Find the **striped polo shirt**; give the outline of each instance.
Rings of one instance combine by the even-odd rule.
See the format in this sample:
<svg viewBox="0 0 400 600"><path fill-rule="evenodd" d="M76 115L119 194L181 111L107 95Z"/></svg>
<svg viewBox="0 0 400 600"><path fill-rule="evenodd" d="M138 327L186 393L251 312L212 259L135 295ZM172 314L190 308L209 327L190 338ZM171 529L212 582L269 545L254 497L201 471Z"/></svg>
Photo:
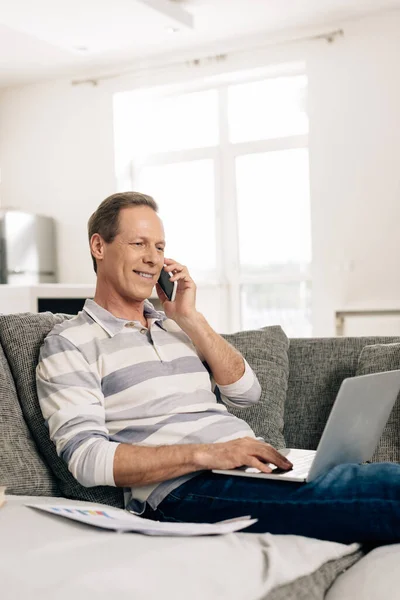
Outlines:
<svg viewBox="0 0 400 600"><path fill-rule="evenodd" d="M246 360L244 375L235 383L219 387L219 394L207 368L190 339L175 322L156 310L149 301L145 301L144 312L148 325L148 329L138 321L130 321L116 317L92 300L87 300L82 311L75 317L55 326L43 342L36 372L37 390L42 413L58 454L67 464L70 471L81 484L87 487L102 485L115 486L113 472L114 454L119 443L146 446L224 442L245 436L256 437L247 423L228 412L226 406L243 407L259 402L261 387ZM200 472L195 472L158 483L124 489L125 504L128 509L139 514L145 510L146 500L153 509L175 488ZM217 402L217 392L223 403Z"/></svg>

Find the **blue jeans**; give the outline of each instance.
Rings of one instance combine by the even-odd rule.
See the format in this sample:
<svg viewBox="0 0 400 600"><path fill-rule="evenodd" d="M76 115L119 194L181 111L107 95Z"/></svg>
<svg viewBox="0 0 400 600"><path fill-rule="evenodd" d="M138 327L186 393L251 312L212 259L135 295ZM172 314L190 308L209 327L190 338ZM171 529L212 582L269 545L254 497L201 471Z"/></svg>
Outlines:
<svg viewBox="0 0 400 600"><path fill-rule="evenodd" d="M400 465L391 463L360 464L339 465L310 483L299 483L215 474L210 471L203 472L174 490L161 502L156 510L147 507L143 517L161 521L198 522L214 522L248 514L259 520L243 532L267 532L278 534L293 534L346 543L356 542L373 543L387 543L400 541Z"/></svg>

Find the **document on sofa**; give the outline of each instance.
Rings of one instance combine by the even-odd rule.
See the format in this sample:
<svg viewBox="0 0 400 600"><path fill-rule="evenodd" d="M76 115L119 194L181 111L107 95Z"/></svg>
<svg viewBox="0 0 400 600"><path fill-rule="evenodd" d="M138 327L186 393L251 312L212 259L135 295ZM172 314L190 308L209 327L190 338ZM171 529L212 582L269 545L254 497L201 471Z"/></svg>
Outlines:
<svg viewBox="0 0 400 600"><path fill-rule="evenodd" d="M118 532L133 532L158 536L191 536L225 534L245 529L257 521L249 516L245 516L215 523L175 523L154 521L146 519L123 510L109 507L104 508L75 506L68 504L54 503L53 505L43 504L26 504L26 506L38 509L59 516L102 528L114 530Z"/></svg>

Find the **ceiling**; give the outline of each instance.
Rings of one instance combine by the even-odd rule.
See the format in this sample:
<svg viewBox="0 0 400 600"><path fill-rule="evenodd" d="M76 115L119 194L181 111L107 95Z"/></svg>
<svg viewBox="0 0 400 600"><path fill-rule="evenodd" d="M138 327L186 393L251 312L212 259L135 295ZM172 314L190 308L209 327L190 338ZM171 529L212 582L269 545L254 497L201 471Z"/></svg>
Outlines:
<svg viewBox="0 0 400 600"><path fill-rule="evenodd" d="M236 39L277 33L298 28L319 26L325 27L368 14L400 7L400 0L34 0L0 0L0 83L2 87L63 76L76 76L114 69L121 65L134 64L149 57L170 55L210 46L222 48Z"/></svg>

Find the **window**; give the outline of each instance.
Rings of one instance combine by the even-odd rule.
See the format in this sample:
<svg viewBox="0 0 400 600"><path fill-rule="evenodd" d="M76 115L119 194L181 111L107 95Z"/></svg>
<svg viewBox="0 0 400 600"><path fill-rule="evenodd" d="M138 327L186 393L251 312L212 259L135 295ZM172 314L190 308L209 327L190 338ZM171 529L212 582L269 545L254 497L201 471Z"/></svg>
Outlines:
<svg viewBox="0 0 400 600"><path fill-rule="evenodd" d="M134 108L130 116L130 126L135 133L134 138L141 144L133 145L135 154L144 155L212 146L217 146L218 139L217 90L212 90L204 91L166 97L147 98L147 95L134 103Z"/></svg>
<svg viewBox="0 0 400 600"><path fill-rule="evenodd" d="M267 270L279 268L283 270L289 265L295 269L300 269L308 264L311 259L310 237L308 165L308 154L305 148L242 155L236 158L236 177L240 265L242 274L256 269L262 268Z"/></svg>
<svg viewBox="0 0 400 600"><path fill-rule="evenodd" d="M311 237L309 211L308 151L304 148L243 155L236 159L237 206L241 291L241 324L245 329L261 327L266 324L283 323L285 331L290 331L291 336L303 337L311 334L310 325L310 287L304 279L311 261Z"/></svg>
<svg viewBox="0 0 400 600"><path fill-rule="evenodd" d="M186 92L157 89L117 94L114 105L117 173L122 189L126 189L126 181L130 180L132 188L153 195L159 204L166 231L167 254L188 265L200 291L203 284L211 281L225 291L227 320L220 331L257 328L271 324L281 324L288 336L311 336L311 238L308 169L308 120L306 110L307 77L303 74L294 75L236 82L226 80Z"/></svg>
<svg viewBox="0 0 400 600"><path fill-rule="evenodd" d="M216 271L215 196L214 192L215 186L214 161L208 159L152 165L148 164L140 169L137 179L137 187L141 190L145 190L157 200L160 206L160 216L163 221L166 234L166 249L167 255L173 257L189 266L191 271L196 274L196 279L204 280L211 274L215 280ZM189 224L193 222L195 217L195 225L185 227L185 223Z"/></svg>
<svg viewBox="0 0 400 600"><path fill-rule="evenodd" d="M308 133L308 121L305 106L307 79L303 74L298 76L274 78L229 86L228 91L228 113L230 136L230 141L233 143L286 137Z"/></svg>

